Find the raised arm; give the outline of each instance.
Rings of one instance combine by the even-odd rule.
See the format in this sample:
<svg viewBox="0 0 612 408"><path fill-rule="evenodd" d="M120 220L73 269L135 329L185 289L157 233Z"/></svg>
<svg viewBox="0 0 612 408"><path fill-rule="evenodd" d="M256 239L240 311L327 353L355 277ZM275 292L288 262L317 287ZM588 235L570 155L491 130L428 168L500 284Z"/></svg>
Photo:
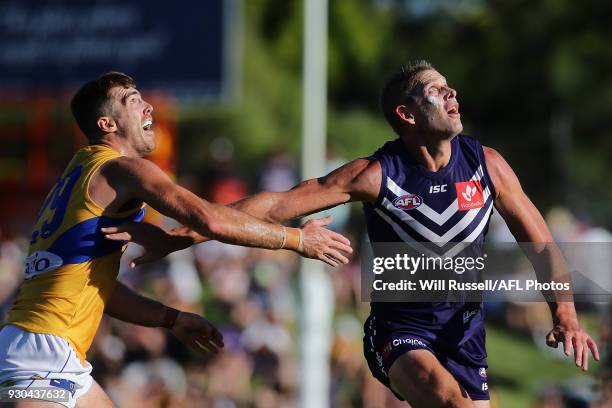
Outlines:
<svg viewBox="0 0 612 408"><path fill-rule="evenodd" d="M208 202L172 182L158 167L148 160L122 157L105 164L101 169L98 190L104 192L104 188L112 193L100 194L107 198L107 208L119 208L122 203L145 202L163 214L175 219L198 233L227 243L271 249L285 248L297 251L301 255L322 260L333 265L334 259L343 258L337 251L351 252L346 239L338 234L323 228L321 223L311 225L301 230L263 221L237 210Z"/></svg>
<svg viewBox="0 0 612 408"><path fill-rule="evenodd" d="M542 281L565 281L569 279L564 259L558 247L554 242L551 234L541 214L523 191L519 181L512 169L499 153L493 149L484 147L486 164L496 192L495 206L503 218L517 241L523 243L522 248L534 267L538 279ZM546 339L549 346L556 348L559 342L563 342L566 355L570 355L572 344L574 349L575 364L585 370L588 370L588 350L591 350L595 359L599 361L599 355L596 344L580 326L572 299L553 299L548 301L553 320L553 328L548 334Z"/></svg>
<svg viewBox="0 0 612 408"><path fill-rule="evenodd" d="M286 192L262 192L230 204L229 207L233 208L257 218L269 222L280 223L353 201L375 202L379 193L382 174L379 162L365 159L357 159L335 170L323 177L302 182ZM103 229L109 239L133 241L144 246L146 250L145 255L135 260L135 265L157 260L170 253L210 239L206 234L201 234L188 227L179 227L167 232L149 225L126 224L122 226Z"/></svg>
<svg viewBox="0 0 612 408"><path fill-rule="evenodd" d="M105 314L122 321L147 327L160 327L168 329L182 342L194 350L202 352L215 352L223 346L223 338L221 334L207 319L192 313L178 311L161 303L143 296L133 291L118 281L115 289L106 303Z"/></svg>
<svg viewBox="0 0 612 408"><path fill-rule="evenodd" d="M343 204L354 201L375 202L380 188L381 176L380 162L363 159L357 159L342 166L323 177L303 181L287 192L262 192L230 204L229 206L252 215L257 218L271 222L283 222L301 217Z"/></svg>

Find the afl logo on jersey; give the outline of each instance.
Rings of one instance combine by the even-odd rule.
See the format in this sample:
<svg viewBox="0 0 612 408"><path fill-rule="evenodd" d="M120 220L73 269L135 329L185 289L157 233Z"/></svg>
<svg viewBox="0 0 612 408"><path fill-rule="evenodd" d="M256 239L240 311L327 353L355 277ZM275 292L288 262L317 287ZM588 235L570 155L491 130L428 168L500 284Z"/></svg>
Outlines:
<svg viewBox="0 0 612 408"><path fill-rule="evenodd" d="M410 210L414 209L418 207L423 203L423 199L420 196L412 194L401 196L393 200L393 205L397 208L404 210Z"/></svg>

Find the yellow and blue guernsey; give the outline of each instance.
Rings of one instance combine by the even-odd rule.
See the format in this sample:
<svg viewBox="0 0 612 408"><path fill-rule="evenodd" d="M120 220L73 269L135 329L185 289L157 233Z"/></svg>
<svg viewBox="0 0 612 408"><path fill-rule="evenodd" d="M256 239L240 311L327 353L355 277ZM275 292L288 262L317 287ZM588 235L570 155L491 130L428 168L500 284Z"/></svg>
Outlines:
<svg viewBox="0 0 612 408"><path fill-rule="evenodd" d="M25 279L5 324L11 324L31 332L57 335L68 341L83 362L95 335L104 311L105 304L114 289L119 268L120 258L126 246L124 242L106 240L99 228L118 225L126 221L141 221L144 215L144 206L120 213L110 213L96 204L88 194L88 187L92 177L104 163L121 155L108 147L92 145L79 150L75 155L60 178L46 198L39 213L32 235L25 267Z"/></svg>

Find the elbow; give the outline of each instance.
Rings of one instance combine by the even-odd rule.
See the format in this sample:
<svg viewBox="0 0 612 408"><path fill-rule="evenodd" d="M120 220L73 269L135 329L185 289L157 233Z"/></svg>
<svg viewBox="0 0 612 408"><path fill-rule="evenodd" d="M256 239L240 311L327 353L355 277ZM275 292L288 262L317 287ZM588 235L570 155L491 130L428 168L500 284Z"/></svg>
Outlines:
<svg viewBox="0 0 612 408"><path fill-rule="evenodd" d="M191 229L204 236L215 239L222 233L222 223L218 216L216 216L215 212L205 206L200 206L198 205L188 213L186 219L179 221L191 228Z"/></svg>
<svg viewBox="0 0 612 408"><path fill-rule="evenodd" d="M219 238L224 236L224 233L223 224L220 220L213 218L212 219L208 219L206 223L206 235L212 238Z"/></svg>
<svg viewBox="0 0 612 408"><path fill-rule="evenodd" d="M280 209L275 207L276 208L273 208L265 214L261 219L269 223L278 224L282 223L287 220L285 220Z"/></svg>
<svg viewBox="0 0 612 408"><path fill-rule="evenodd" d="M200 233L210 238L216 239L223 238L226 233L225 227L227 223L223 221L223 217L220 216L213 211L211 212L205 211L201 214L200 218L203 222L203 229Z"/></svg>

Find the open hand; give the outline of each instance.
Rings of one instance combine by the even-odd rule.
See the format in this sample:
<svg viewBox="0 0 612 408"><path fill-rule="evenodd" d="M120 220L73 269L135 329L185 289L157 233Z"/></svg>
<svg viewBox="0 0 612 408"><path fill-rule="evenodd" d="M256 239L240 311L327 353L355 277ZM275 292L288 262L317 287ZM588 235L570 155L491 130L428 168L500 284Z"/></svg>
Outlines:
<svg viewBox="0 0 612 408"><path fill-rule="evenodd" d="M568 321L555 324L553 328L548 334L546 338L547 345L553 348L557 348L559 343L563 343L565 355L569 356L573 346L574 352L574 357L576 366L581 368L585 371L588 371L589 349L595 360L599 361L600 357L596 343L580 326L577 319L568 319Z"/></svg>
<svg viewBox="0 0 612 408"><path fill-rule="evenodd" d="M185 312L181 312L178 316L171 330L172 334L191 349L200 353L216 353L224 346L222 334L205 318L196 314Z"/></svg>
<svg viewBox="0 0 612 408"><path fill-rule="evenodd" d="M140 245L144 248L144 254L130 262L130 267L134 268L135 266L156 261L166 256L174 250L171 237L165 230L155 225L148 223L126 222L118 226L102 228L100 229L105 235L106 239L117 241L124 241L133 242Z"/></svg>
<svg viewBox="0 0 612 408"><path fill-rule="evenodd" d="M301 228L303 232L303 243L302 248L298 253L306 257L320 260L334 267L343 264L347 264L349 260L346 255L350 255L352 251L349 240L342 235L330 230L323 228L331 223L332 217L326 217L324 218L311 220L304 224Z"/></svg>

